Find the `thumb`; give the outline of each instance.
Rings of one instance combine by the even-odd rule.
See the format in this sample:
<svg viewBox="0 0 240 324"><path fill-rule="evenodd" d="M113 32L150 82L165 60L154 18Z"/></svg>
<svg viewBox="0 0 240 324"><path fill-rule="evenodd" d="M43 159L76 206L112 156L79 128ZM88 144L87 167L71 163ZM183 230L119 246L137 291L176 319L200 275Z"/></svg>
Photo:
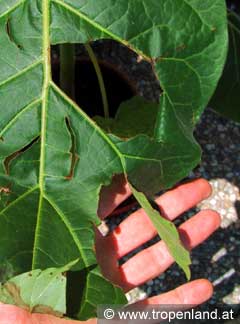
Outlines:
<svg viewBox="0 0 240 324"><path fill-rule="evenodd" d="M25 310L18 307L12 305L2 304L0 302L0 324L82 324L80 323L89 324L95 324L97 323L96 319L92 319L88 321L84 322L58 318L54 316L45 314L38 314L36 313L32 314Z"/></svg>
<svg viewBox="0 0 240 324"><path fill-rule="evenodd" d="M3 324L32 324L31 318L31 314L25 310L12 305L2 304L0 304L0 323Z"/></svg>

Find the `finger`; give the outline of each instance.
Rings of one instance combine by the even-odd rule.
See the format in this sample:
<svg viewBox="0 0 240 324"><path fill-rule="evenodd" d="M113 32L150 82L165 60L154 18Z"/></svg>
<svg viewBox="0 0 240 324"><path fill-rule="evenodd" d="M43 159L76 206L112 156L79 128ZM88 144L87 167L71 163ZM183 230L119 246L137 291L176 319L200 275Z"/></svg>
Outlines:
<svg viewBox="0 0 240 324"><path fill-rule="evenodd" d="M164 242L160 241L152 246L140 252L125 263L120 267L121 277L125 291L142 284L147 281L156 277L165 271L174 261ZM213 211L204 210L200 212L179 227L179 231L181 239L185 247L190 250L208 238L220 225L220 218L219 214Z"/></svg>
<svg viewBox="0 0 240 324"><path fill-rule="evenodd" d="M160 208L162 215L170 220L174 219L181 214L186 211L193 207L197 204L211 195L212 190L211 186L207 180L203 179L199 179L192 181L179 186L167 192L163 195L156 199L156 202Z"/></svg>
<svg viewBox="0 0 240 324"><path fill-rule="evenodd" d="M169 218L174 218L183 212L192 207L197 203L203 199L207 198L211 193L211 189L210 185L205 179L199 179L179 186L171 190L157 199L156 201L165 216ZM110 215L112 211L124 201L131 195L131 191L129 186L124 176L122 175L115 175L112 182L109 186L105 186L101 189L99 206L98 210L98 214L101 219L103 219ZM171 208L168 206L169 202L174 203ZM185 195L189 198L187 200ZM164 210L168 207L166 211Z"/></svg>
<svg viewBox="0 0 240 324"><path fill-rule="evenodd" d="M96 324L97 322L98 321L94 318L87 321L76 321L67 319L59 318L55 316L43 314L33 314L32 317L32 322L28 324L80 324ZM24 324L27 324L27 323L24 322ZM1 324L1 320L0 322Z"/></svg>
<svg viewBox="0 0 240 324"><path fill-rule="evenodd" d="M213 288L211 283L207 280L203 279L199 279L185 284L173 290L163 294L149 298L141 302L141 304L150 305L158 305L156 304L165 305L192 305L196 306L201 304L208 300L212 296L213 292Z"/></svg>
<svg viewBox="0 0 240 324"><path fill-rule="evenodd" d="M25 310L15 306L11 305L4 304L0 304L0 323L3 324L75 324L79 323L92 324L96 324L96 319L92 319L88 321L81 322L77 321L58 318L54 316L43 314L32 314Z"/></svg>
<svg viewBox="0 0 240 324"><path fill-rule="evenodd" d="M125 178L123 175L116 175L118 176L114 176L112 182L109 186L105 186L101 189L99 205L98 212L99 218L103 219L110 215L113 210L124 201L131 195L131 191Z"/></svg>
<svg viewBox="0 0 240 324"><path fill-rule="evenodd" d="M169 315L169 319L174 321L173 312L175 313L181 311L185 312L187 309L191 309L205 302L210 299L213 293L213 288L211 283L207 280L203 279L199 279L188 283L166 293L146 299L130 306L130 309L135 310L142 310L146 312L150 311L145 307L153 304L158 318L153 319L152 321L147 321L150 323L154 323L164 321L165 324L166 314L167 312ZM164 314L163 318L160 316ZM153 310L152 308L149 309Z"/></svg>
<svg viewBox="0 0 240 324"><path fill-rule="evenodd" d="M15 306L10 305L0 304L0 323L3 324L31 324L31 318L30 314L26 311Z"/></svg>
<svg viewBox="0 0 240 324"><path fill-rule="evenodd" d="M149 218L142 208L134 213L125 220L110 234L115 244L118 257L120 258L151 239L158 233ZM172 220L190 208L194 206L204 199L208 197L211 192L211 188L208 182L202 179L200 179L180 186L164 194L156 200L157 204L161 207L166 218Z"/></svg>
<svg viewBox="0 0 240 324"><path fill-rule="evenodd" d="M97 322L97 320L95 319L91 319L87 321L78 321L66 319L57 318L57 317L51 315L41 314L33 314L32 316L32 320L31 324L82 324L96 324Z"/></svg>

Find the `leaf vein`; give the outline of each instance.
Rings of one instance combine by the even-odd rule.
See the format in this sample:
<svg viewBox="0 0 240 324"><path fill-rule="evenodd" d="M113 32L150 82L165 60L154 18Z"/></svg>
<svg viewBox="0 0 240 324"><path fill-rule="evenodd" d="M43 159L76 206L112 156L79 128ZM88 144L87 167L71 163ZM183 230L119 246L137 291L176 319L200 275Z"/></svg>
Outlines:
<svg viewBox="0 0 240 324"><path fill-rule="evenodd" d="M75 243L78 248L81 255L84 263L86 267L88 266L88 262L84 252L83 251L82 244L72 229L70 224L66 217L65 216L55 203L48 197L45 195L44 197L56 212L65 225L73 239Z"/></svg>
<svg viewBox="0 0 240 324"><path fill-rule="evenodd" d="M42 59L40 60L38 60L32 64L28 66L22 70L5 80L1 83L0 84L0 88L10 82L11 82L19 77L35 68L37 66L41 64L42 63Z"/></svg>

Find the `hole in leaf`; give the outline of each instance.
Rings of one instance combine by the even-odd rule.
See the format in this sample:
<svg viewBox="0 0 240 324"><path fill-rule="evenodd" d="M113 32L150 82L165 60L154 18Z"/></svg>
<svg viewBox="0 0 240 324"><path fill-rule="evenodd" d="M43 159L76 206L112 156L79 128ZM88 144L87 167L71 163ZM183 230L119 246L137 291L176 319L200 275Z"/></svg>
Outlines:
<svg viewBox="0 0 240 324"><path fill-rule="evenodd" d="M75 54L75 83L74 87L75 93L75 98L73 98L80 107L91 117L98 115L103 116L103 108L102 99L98 79L92 62L88 56L89 55L83 51L83 45L76 45ZM108 60L107 55L104 56L107 58L98 58L98 61L104 81L105 85L110 113L110 117L114 117L119 106L123 102L138 94L134 83L129 79L127 75L120 70L119 67ZM52 69L53 79L56 84L60 86L60 69L59 46L52 46ZM102 50L98 48L98 53Z"/></svg>
<svg viewBox="0 0 240 324"><path fill-rule="evenodd" d="M14 45L18 47L20 49L22 49L22 46L16 43L11 32L10 18L9 20L8 18L6 25L6 30L8 37L10 41L10 42L14 43Z"/></svg>
<svg viewBox="0 0 240 324"><path fill-rule="evenodd" d="M34 139L28 144L21 149L13 153L12 154L5 158L4 163L5 171L8 176L10 173L10 165L12 161L20 155L21 155L26 151L29 149L39 140L40 136L38 136Z"/></svg>
<svg viewBox="0 0 240 324"><path fill-rule="evenodd" d="M76 137L74 131L71 126L70 118L68 117L66 117L65 120L66 125L71 137L71 139L72 145L70 150L71 156L71 165L69 173L66 177L67 180L71 180L72 179L74 175L74 171L76 166L77 161L79 158L76 152Z"/></svg>

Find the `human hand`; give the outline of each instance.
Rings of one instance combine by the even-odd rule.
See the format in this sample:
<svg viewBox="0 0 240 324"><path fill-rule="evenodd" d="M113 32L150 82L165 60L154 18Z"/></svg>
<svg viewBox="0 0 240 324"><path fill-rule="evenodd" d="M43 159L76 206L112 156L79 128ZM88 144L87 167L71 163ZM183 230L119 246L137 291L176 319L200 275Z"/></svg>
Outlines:
<svg viewBox="0 0 240 324"><path fill-rule="evenodd" d="M109 279L122 287L126 292L135 287L163 273L174 261L167 249L165 244L161 241L146 249L140 252L119 267L117 260L152 238L156 235L156 231L148 217L142 209L133 213L116 228L110 235L103 237L98 230L96 233L96 246L97 258L102 270L103 274ZM180 186L166 193L157 199L156 202L162 211L162 215L168 219L173 220L186 211L210 195L211 189L207 181L200 179ZM203 303L212 296L212 286L210 282L204 279L200 279L185 284L172 291L146 299L142 303L149 304L162 304L197 305ZM198 213L179 227L180 236L185 247L190 250L208 238L220 225L220 217L215 211L205 210ZM52 316L41 314L31 314L19 308L9 305L0 305L0 324L73 324L81 322L56 318ZM102 190L99 211L100 218L104 218L111 214L113 210L131 194L130 190L126 182L122 178L116 177L111 187L107 187ZM93 319L83 323L95 324L97 320Z"/></svg>

